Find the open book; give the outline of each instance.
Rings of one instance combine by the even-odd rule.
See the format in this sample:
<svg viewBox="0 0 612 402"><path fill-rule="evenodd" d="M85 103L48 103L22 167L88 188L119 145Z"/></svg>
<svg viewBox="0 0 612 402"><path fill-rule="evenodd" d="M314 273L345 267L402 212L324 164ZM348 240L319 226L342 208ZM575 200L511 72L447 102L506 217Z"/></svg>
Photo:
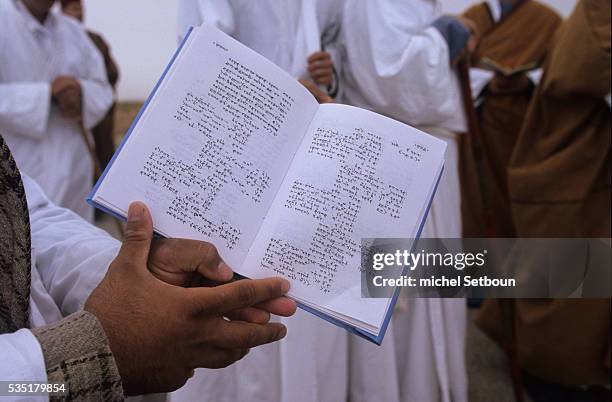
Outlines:
<svg viewBox="0 0 612 402"><path fill-rule="evenodd" d="M365 110L338 104L319 105L311 94L293 78L269 61L213 27L205 25L190 31L131 127L129 132L89 197L89 202L108 213L124 219L130 203L137 200L147 204L151 210L156 233L167 237L200 239L215 244L224 260L240 275L250 278L281 276L289 279L292 285L289 295L304 309L379 344L383 338L396 298L378 299L361 297L361 238L417 238L420 232L443 167L445 143L406 125Z"/></svg>

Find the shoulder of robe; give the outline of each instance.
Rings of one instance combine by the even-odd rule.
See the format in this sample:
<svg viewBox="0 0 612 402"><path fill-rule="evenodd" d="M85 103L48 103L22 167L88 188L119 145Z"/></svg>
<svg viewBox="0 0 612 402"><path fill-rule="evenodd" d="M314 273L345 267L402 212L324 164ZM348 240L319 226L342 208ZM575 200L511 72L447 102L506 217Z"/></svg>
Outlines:
<svg viewBox="0 0 612 402"><path fill-rule="evenodd" d="M85 28L82 24L75 19L58 13L56 14L58 23L61 25L61 29L66 30L69 35L73 38L78 40L87 39L89 42L89 37Z"/></svg>
<svg viewBox="0 0 612 402"><path fill-rule="evenodd" d="M95 32L89 31L88 29L87 33L89 37L96 46L100 51L100 52L105 55L109 52L109 47L107 43L101 35Z"/></svg>
<svg viewBox="0 0 612 402"><path fill-rule="evenodd" d="M462 16L471 20L476 24L481 34L489 30L493 25L493 21L492 16L487 3L483 2L469 7L462 15Z"/></svg>
<svg viewBox="0 0 612 402"><path fill-rule="evenodd" d="M584 4L586 16L590 24L591 29L594 35L596 40L601 47L609 53L611 49L611 4L610 0L584 0Z"/></svg>
<svg viewBox="0 0 612 402"><path fill-rule="evenodd" d="M538 19L544 23L557 26L560 25L563 20L559 13L551 7L538 1L534 0L527 0L522 7L528 8L524 11L527 11L538 17Z"/></svg>

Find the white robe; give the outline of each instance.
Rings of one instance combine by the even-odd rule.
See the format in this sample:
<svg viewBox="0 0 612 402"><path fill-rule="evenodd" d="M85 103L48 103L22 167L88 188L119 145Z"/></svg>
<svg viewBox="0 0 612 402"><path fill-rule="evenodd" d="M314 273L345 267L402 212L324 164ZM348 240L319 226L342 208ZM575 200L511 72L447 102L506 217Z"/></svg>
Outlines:
<svg viewBox="0 0 612 402"><path fill-rule="evenodd" d="M120 244L106 233L86 222L71 211L56 206L46 197L41 189L32 179L23 174L31 225L32 261L30 303L30 326L35 327L53 323L72 313L81 310L92 290L99 284L119 250ZM29 329L23 329L13 333L0 335L0 379L7 381L43 381L47 379L44 360L40 345ZM47 398L15 398L11 400L47 400Z"/></svg>
<svg viewBox="0 0 612 402"><path fill-rule="evenodd" d="M181 389L171 394L171 399L177 401L242 402L334 402L347 400L349 381L348 339L351 335L344 330L299 309L295 316L287 319L274 319L288 326L288 336L282 341L254 349L242 360L230 367L219 370L196 370L195 376ZM342 1L330 0L256 0L199 0L200 19L183 20L181 33L189 26L205 22L213 24L298 77L306 75L306 58L313 52L318 50L328 37L333 37L333 25L341 10ZM188 17L191 13L182 11L178 14ZM192 4L183 4L190 11Z"/></svg>
<svg viewBox="0 0 612 402"><path fill-rule="evenodd" d="M278 65L298 78L308 78L307 69L307 59L309 55L324 48L332 54L332 59L336 56L334 47L336 35L339 30L340 14L345 0L181 0L179 7L179 20L178 25L179 37L182 37L190 26L197 26L204 22L215 26Z"/></svg>
<svg viewBox="0 0 612 402"><path fill-rule="evenodd" d="M342 42L346 59L343 65L343 78L341 86L341 100L346 103L373 110L417 127L447 142L445 170L421 237L461 237L461 224L458 161L457 132L465 132L466 126L458 78L450 66L448 46L440 33L431 24L439 15L439 4L433 0L347 0L342 23ZM418 402L467 400L467 379L464 356L466 321L465 299L399 299L384 346L378 349L354 338L349 343L349 354L356 363L351 366L351 401L377 400Z"/></svg>
<svg viewBox="0 0 612 402"><path fill-rule="evenodd" d="M34 18L19 0L0 0L0 129L16 160L21 171L35 179L54 203L72 210L87 220L93 220L93 209L87 205L85 199L92 186L93 174L93 163L82 136L80 125L61 116L59 110L51 101L51 83L57 76L64 75L75 77L81 85L83 100L83 124L88 129L94 127L105 115L113 101L113 91L108 83L102 58L82 27L76 20L59 14L51 13L42 25Z"/></svg>

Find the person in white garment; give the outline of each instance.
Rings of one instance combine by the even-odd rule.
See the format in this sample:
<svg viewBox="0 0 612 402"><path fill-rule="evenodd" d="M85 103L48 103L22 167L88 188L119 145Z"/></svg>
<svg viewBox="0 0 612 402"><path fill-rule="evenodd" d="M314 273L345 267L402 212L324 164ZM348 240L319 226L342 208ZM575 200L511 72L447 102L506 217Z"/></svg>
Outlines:
<svg viewBox="0 0 612 402"><path fill-rule="evenodd" d="M38 185L26 175L21 175L1 135L0 136L0 335L0 395L11 400L47 400L46 395L18 394L20 384L31 381L65 383L64 396L71 400L88 400L121 401L125 396L170 391L182 386L196 367L222 368L242 358L251 347L281 339L287 332L283 325L268 322L271 314L291 315L297 309L294 302L282 296L289 290L289 283L279 277L256 281L231 281L234 273L220 258L215 248L210 243L181 239L153 239L153 222L145 205L137 202L130 204L125 239L122 244L73 213L50 202ZM192 287L204 279L219 282L215 287Z"/></svg>
<svg viewBox="0 0 612 402"><path fill-rule="evenodd" d="M473 39L469 27L459 19L440 15L440 4L435 0L347 0L343 15L341 41L346 59L343 63L340 101L381 113L416 127L447 142L445 169L422 233L423 238L460 238L462 233L458 168L457 134L467 131L458 78L453 65ZM355 364L351 364L351 401L377 400L414 402L433 401L467 401L467 380L464 355L466 323L466 308L464 299L404 299L400 297L388 336L381 348L376 348L357 338L350 338L349 355Z"/></svg>
<svg viewBox="0 0 612 402"><path fill-rule="evenodd" d="M1 0L0 5L0 127L22 171L35 179L52 200L59 205L70 209L89 221L93 220L93 210L86 202L86 197L92 186L93 174L93 163L83 135L92 136L87 131L96 125L106 114L113 102L113 91L107 80L104 64L101 56L79 23L71 18L51 11L54 0Z"/></svg>
<svg viewBox="0 0 612 402"><path fill-rule="evenodd" d="M337 42L343 0L259 0L255 2L248 0L180 0L179 5L178 35L181 40L190 27L206 23L215 26L276 64L297 78L311 80L334 96L338 90L336 78L340 67L338 63Z"/></svg>

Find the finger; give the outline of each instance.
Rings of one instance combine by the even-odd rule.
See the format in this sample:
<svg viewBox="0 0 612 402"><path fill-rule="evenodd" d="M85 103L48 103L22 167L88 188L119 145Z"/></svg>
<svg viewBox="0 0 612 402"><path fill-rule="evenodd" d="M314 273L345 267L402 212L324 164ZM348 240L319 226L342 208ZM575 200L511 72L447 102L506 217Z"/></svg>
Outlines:
<svg viewBox="0 0 612 402"><path fill-rule="evenodd" d="M299 81L315 98L319 103L332 103L333 99L325 92L318 88L316 84L310 80L300 79Z"/></svg>
<svg viewBox="0 0 612 402"><path fill-rule="evenodd" d="M145 270L153 235L153 228L152 219L148 209L142 202L134 202L129 206L127 224L122 245L117 258L122 260L127 264L140 266Z"/></svg>
<svg viewBox="0 0 612 402"><path fill-rule="evenodd" d="M308 71L311 72L321 69L330 70L333 68L333 63L330 59L325 61L319 61L311 63L309 63L308 67Z"/></svg>
<svg viewBox="0 0 612 402"><path fill-rule="evenodd" d="M330 80L333 75L333 70L328 68L323 68L325 69L318 69L311 72L310 75L313 78L317 78L328 77L330 78Z"/></svg>
<svg viewBox="0 0 612 402"><path fill-rule="evenodd" d="M310 63L314 62L318 60L322 60L331 59L331 57L330 53L323 51L318 51L313 53L308 57L307 62Z"/></svg>
<svg viewBox="0 0 612 402"><path fill-rule="evenodd" d="M304 79L299 79L299 82L307 89L312 93L318 89L313 81Z"/></svg>
<svg viewBox="0 0 612 402"><path fill-rule="evenodd" d="M267 324L270 320L271 316L269 312L263 309L251 307L243 309L241 309L230 313L226 313L226 317L234 321L241 321L253 323L258 324Z"/></svg>
<svg viewBox="0 0 612 402"><path fill-rule="evenodd" d="M314 78L315 82L319 85L328 86L330 85L332 81L332 77L330 76L323 76L325 77Z"/></svg>
<svg viewBox="0 0 612 402"><path fill-rule="evenodd" d="M241 321L222 321L219 326L219 333L223 335L211 341L217 347L227 349L238 349L251 348L277 341L285 337L287 332L286 327L279 323L270 323L263 325L243 322Z"/></svg>
<svg viewBox="0 0 612 402"><path fill-rule="evenodd" d="M56 88L56 96L58 96L67 93L72 93L72 92L76 93L80 91L80 86L77 81L65 79L58 83L57 87Z"/></svg>
<svg viewBox="0 0 612 402"><path fill-rule="evenodd" d="M316 78L315 81L317 84L322 86L326 87L330 86L332 80L328 77L324 77L322 78Z"/></svg>
<svg viewBox="0 0 612 402"><path fill-rule="evenodd" d="M60 111L62 116L67 119L74 119L79 116L79 114L76 108L70 105L60 105Z"/></svg>
<svg viewBox="0 0 612 402"><path fill-rule="evenodd" d="M211 288L192 288L188 289L189 295L193 304L194 314L223 314L255 305L285 295L289 289L290 285L287 280L280 278L267 278L269 279L249 280L241 280Z"/></svg>
<svg viewBox="0 0 612 402"><path fill-rule="evenodd" d="M161 239L153 242L149 262L158 271L166 272L170 274L181 276L186 273L192 273L197 272L204 278L211 281L223 283L232 280L234 274L232 269L223 261L216 248L213 244L196 240L182 239Z"/></svg>
<svg viewBox="0 0 612 402"><path fill-rule="evenodd" d="M52 89L53 95L57 97L60 94L66 91L71 89L71 85L70 84L67 80L61 79L56 79L52 84Z"/></svg>
<svg viewBox="0 0 612 402"><path fill-rule="evenodd" d="M317 71L311 74L311 78L316 82L320 80L331 81L333 78L333 73L331 70L327 71L317 70Z"/></svg>
<svg viewBox="0 0 612 402"><path fill-rule="evenodd" d="M297 309L297 305L295 301L287 297L281 297L276 299L271 300L255 305L256 308L278 316L288 317L294 315Z"/></svg>

